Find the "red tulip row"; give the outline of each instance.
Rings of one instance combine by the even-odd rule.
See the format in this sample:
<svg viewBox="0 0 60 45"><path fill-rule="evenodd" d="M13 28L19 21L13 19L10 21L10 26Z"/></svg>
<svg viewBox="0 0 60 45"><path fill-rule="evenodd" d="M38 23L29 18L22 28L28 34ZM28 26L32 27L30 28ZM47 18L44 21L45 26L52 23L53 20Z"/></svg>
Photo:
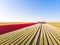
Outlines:
<svg viewBox="0 0 60 45"><path fill-rule="evenodd" d="M29 23L25 24L15 24L13 25L12 23L12 25L0 26L0 34L4 34L8 32L10 32L16 30L29 26L36 24L37 23Z"/></svg>

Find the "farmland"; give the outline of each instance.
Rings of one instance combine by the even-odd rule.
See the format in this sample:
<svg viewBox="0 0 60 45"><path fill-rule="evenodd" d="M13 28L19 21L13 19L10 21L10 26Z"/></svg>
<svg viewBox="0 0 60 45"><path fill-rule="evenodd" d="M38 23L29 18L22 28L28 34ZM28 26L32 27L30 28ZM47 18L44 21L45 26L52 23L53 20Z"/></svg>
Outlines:
<svg viewBox="0 0 60 45"><path fill-rule="evenodd" d="M60 24L60 23L56 22L49 22L45 24L43 23L44 24L40 23L35 23L32 25L30 25L26 27L24 26L23 28L15 29L13 30L15 31L6 32L8 33L2 34L0 36L0 45L60 45L60 26L59 28ZM30 22L29 24L31 24ZM18 25L19 25L19 24L18 23ZM27 25L27 24L26 23L26 25ZM6 29L5 28L5 30L6 30Z"/></svg>
<svg viewBox="0 0 60 45"><path fill-rule="evenodd" d="M57 30L60 30L60 22L49 22L47 23L51 25L55 27L53 28L57 28Z"/></svg>

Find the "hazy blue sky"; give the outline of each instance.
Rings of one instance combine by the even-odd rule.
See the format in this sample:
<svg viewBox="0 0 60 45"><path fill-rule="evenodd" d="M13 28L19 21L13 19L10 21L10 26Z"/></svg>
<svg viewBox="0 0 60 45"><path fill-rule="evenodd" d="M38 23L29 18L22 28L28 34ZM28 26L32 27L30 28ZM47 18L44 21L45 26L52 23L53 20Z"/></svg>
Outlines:
<svg viewBox="0 0 60 45"><path fill-rule="evenodd" d="M0 22L5 22L8 21L6 22L13 21L60 21L60 0L0 0Z"/></svg>

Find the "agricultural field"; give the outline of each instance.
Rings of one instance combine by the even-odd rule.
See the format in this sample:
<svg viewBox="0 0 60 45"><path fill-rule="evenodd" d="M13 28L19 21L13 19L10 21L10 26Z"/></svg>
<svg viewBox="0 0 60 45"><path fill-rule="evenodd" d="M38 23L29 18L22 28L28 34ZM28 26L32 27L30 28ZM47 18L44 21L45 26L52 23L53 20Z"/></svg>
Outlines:
<svg viewBox="0 0 60 45"><path fill-rule="evenodd" d="M12 28L14 28L14 30L13 31L9 31L1 34L1 31L0 31L0 45L60 45L60 27L59 26L60 26L60 23L57 22L47 22L47 23L24 23L21 25L21 24L18 24L18 25L14 24L14 26ZM9 29L6 28L6 29L3 30L2 32L7 30L6 29L8 30L13 30L7 26ZM16 29L16 27L20 27ZM1 30L1 27L0 27L0 30ZM21 26L23 27L22 29ZM24 27L23 25L25 25ZM15 26L17 26L15 27ZM14 27L15 27L15 28Z"/></svg>
<svg viewBox="0 0 60 45"><path fill-rule="evenodd" d="M60 29L60 22L49 22L47 23L51 25L55 27L54 28Z"/></svg>
<svg viewBox="0 0 60 45"><path fill-rule="evenodd" d="M26 24L31 22L0 22L0 26L12 25L17 24ZM32 23L33 23L33 22L32 21Z"/></svg>

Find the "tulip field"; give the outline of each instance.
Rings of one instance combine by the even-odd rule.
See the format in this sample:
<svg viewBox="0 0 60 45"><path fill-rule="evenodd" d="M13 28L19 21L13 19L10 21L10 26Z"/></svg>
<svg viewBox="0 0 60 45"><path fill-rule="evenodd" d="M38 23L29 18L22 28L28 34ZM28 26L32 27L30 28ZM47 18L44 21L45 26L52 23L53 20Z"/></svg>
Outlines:
<svg viewBox="0 0 60 45"><path fill-rule="evenodd" d="M60 22L54 22L40 23L36 23L38 22L34 23L29 22L31 23L26 23L20 22L22 23L0 23L0 45L60 45Z"/></svg>

